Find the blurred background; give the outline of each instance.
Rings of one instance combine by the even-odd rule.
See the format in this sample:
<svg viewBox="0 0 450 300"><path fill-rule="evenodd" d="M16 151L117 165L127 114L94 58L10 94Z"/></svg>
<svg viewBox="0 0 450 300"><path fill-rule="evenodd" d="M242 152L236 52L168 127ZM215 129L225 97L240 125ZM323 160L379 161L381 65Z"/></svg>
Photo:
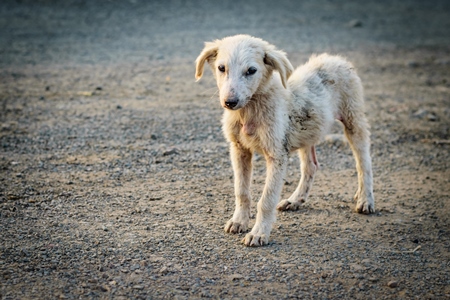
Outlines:
<svg viewBox="0 0 450 300"><path fill-rule="evenodd" d="M138 0L110 1L50 1L4 0L0 7L0 67L30 64L57 64L82 63L89 64L112 63L122 61L145 63L156 60L188 59L193 60L201 48L202 42L240 33L245 33L263 38L284 49L289 53L306 53L327 51L338 52L352 50L367 51L374 47L386 47L449 46L449 2L444 0L424 1L293 1L286 0L272 1L206 1L198 0L142 1Z"/></svg>

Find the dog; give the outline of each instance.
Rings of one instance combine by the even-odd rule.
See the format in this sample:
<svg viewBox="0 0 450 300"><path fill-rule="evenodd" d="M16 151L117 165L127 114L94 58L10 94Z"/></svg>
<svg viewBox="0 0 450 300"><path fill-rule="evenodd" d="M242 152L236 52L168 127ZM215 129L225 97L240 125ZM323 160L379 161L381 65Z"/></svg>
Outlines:
<svg viewBox="0 0 450 300"><path fill-rule="evenodd" d="M264 189L257 206L257 213L255 223L251 231L245 235L242 241L246 246L262 246L268 244L270 233L276 218L276 209L283 211L295 211L306 201L312 186L314 176L319 166L316 156L315 146L329 130L336 118L341 122L355 158L358 177L358 188L355 196L357 212L365 214L375 213L369 126L364 110L363 87L353 65L341 57L324 54L312 56L307 63L294 70L285 53L262 39L246 35L237 35L206 43L196 61L196 76L197 81L202 77L205 63L209 64L217 82L221 106L225 109L222 121L224 135L230 144L230 152L234 176L235 198L235 212L224 228L227 233L242 233L247 231L249 224L251 200L250 188L252 173L252 156L255 151L265 156L267 172ZM277 203L280 199L290 152L298 151L301 164L301 178L295 192L287 199Z"/></svg>

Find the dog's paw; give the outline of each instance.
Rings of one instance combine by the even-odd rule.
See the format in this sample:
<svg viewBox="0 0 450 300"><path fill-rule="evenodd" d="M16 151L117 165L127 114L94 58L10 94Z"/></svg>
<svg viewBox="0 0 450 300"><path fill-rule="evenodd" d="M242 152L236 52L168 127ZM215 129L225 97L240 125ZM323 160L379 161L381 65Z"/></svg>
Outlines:
<svg viewBox="0 0 450 300"><path fill-rule="evenodd" d="M246 224L237 222L234 222L233 219L230 219L226 224L224 228L225 232L234 234L246 232L248 228Z"/></svg>
<svg viewBox="0 0 450 300"><path fill-rule="evenodd" d="M288 200L283 200L281 201L280 201L276 208L280 211L297 211L302 206L303 202L292 202Z"/></svg>
<svg viewBox="0 0 450 300"><path fill-rule="evenodd" d="M264 234L258 235L259 234L254 234L251 232L250 232L243 238L242 242L245 246L252 247L258 247L263 246L268 244L268 236Z"/></svg>
<svg viewBox="0 0 450 300"><path fill-rule="evenodd" d="M356 208L356 212L364 214L370 214L375 213L374 201L372 200L370 200L364 197L355 196L356 202L357 200Z"/></svg>

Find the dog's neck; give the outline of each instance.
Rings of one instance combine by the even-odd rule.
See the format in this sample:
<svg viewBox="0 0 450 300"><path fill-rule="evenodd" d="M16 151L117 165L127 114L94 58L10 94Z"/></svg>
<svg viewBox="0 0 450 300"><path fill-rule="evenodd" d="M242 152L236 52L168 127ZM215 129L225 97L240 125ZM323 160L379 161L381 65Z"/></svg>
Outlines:
<svg viewBox="0 0 450 300"><path fill-rule="evenodd" d="M271 111L272 110L267 110L267 106L275 106L276 104L274 100L273 95L278 95L281 93L277 92L280 89L284 89L279 79L272 75L260 84L257 91L254 93L249 102L246 106L239 110L241 118L246 117L257 116L261 116L262 113ZM269 108L273 110L273 107Z"/></svg>
<svg viewBox="0 0 450 300"><path fill-rule="evenodd" d="M243 133L250 136L254 135L258 127L262 124L266 124L268 119L272 119L273 117L268 115L269 112L275 112L277 109L277 105L281 105L273 100L279 100L280 103L282 99L274 99L272 96L280 93L275 92L279 89L284 89L280 81L272 76L265 82L263 82L258 90L251 98L247 105L236 112L239 116L239 120L241 127Z"/></svg>

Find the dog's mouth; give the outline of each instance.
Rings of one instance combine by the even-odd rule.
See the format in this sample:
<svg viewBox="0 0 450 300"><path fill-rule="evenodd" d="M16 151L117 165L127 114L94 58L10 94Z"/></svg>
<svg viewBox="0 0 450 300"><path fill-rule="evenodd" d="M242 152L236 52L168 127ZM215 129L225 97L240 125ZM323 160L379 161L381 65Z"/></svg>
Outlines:
<svg viewBox="0 0 450 300"><path fill-rule="evenodd" d="M223 107L228 110L236 111L237 110L241 109L241 107L229 107L225 105Z"/></svg>

